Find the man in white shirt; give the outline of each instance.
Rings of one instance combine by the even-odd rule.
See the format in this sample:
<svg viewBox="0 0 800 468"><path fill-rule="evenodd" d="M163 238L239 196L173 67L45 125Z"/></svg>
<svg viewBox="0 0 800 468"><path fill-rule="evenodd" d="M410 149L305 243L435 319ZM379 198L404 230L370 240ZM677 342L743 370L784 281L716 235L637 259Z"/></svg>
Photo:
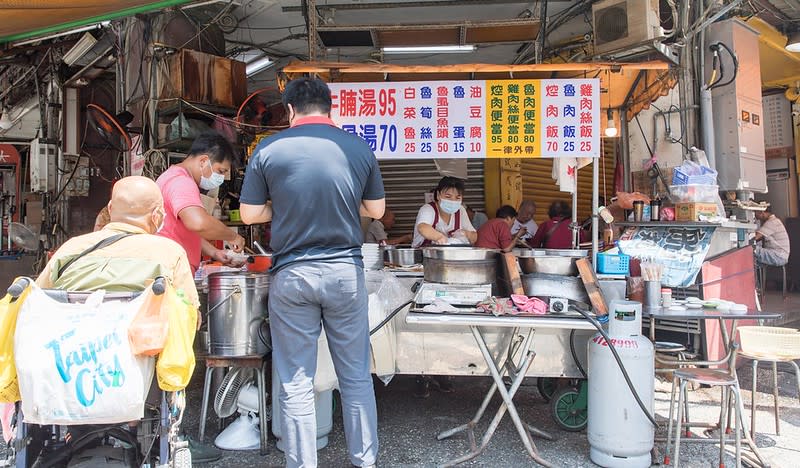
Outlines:
<svg viewBox="0 0 800 468"><path fill-rule="evenodd" d="M755 234L756 241L761 241L761 245L757 245L755 249L755 256L758 262L763 264L775 266L783 266L788 262L790 251L790 242L788 234L782 222L769 210L756 213L756 217L759 221L760 225Z"/></svg>
<svg viewBox="0 0 800 468"><path fill-rule="evenodd" d="M466 210L471 222L473 226L476 231L484 224L488 221L488 217L485 213L473 210L471 206L466 206Z"/></svg>
<svg viewBox="0 0 800 468"><path fill-rule="evenodd" d="M538 228L538 226L533 219L536 212L536 203L532 200L523 200L520 205L518 212L518 215L511 229L512 235L515 235L523 226L527 229L527 233L520 237L520 240L527 241L534 236Z"/></svg>

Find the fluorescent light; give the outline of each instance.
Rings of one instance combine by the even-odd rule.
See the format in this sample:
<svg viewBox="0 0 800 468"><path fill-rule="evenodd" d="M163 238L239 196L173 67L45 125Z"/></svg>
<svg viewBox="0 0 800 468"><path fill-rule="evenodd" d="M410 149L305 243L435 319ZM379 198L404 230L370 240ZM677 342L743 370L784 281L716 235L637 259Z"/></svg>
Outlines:
<svg viewBox="0 0 800 468"><path fill-rule="evenodd" d="M438 53L468 53L476 51L476 45L444 45L442 46L419 46L397 47L383 47L381 51L385 54L415 54Z"/></svg>
<svg viewBox="0 0 800 468"><path fill-rule="evenodd" d="M800 31L796 31L788 35L787 43L785 47L786 50L792 52L800 52Z"/></svg>
<svg viewBox="0 0 800 468"><path fill-rule="evenodd" d="M13 121L12 121L9 116L10 111L6 108L0 108L0 130L6 130L10 129L13 125Z"/></svg>
<svg viewBox="0 0 800 468"><path fill-rule="evenodd" d="M65 31L42 37L38 37L18 42L13 43L14 47L32 44L41 41L60 37L76 33L90 31L104 27L108 27L110 25L110 21L104 21L102 22Z"/></svg>
<svg viewBox="0 0 800 468"><path fill-rule="evenodd" d="M63 62L69 66L71 66L85 55L97 42L93 35L86 31L78 41L62 58Z"/></svg>
<svg viewBox="0 0 800 468"><path fill-rule="evenodd" d="M267 68L275 64L269 57L265 56L261 58L252 61L246 65L246 73L247 77L254 75Z"/></svg>
<svg viewBox="0 0 800 468"><path fill-rule="evenodd" d="M618 136L618 131L615 125L615 121L613 119L613 114L611 109L608 109L607 114L607 126L604 132L605 136L612 138Z"/></svg>

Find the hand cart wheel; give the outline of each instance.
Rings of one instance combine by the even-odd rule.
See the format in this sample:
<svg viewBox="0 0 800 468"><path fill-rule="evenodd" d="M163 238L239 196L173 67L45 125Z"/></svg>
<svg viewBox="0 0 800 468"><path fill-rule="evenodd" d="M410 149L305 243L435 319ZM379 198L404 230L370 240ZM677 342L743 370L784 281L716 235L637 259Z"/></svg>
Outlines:
<svg viewBox="0 0 800 468"><path fill-rule="evenodd" d="M540 394L546 402L550 402L557 391L559 386L557 378L545 377L538 377L536 385L538 390Z"/></svg>
<svg viewBox="0 0 800 468"><path fill-rule="evenodd" d="M554 420L562 429L572 432L580 432L586 428L588 420L588 412L586 391L588 386L582 382L580 389L572 387L563 388L557 391L553 396L551 403L552 415Z"/></svg>

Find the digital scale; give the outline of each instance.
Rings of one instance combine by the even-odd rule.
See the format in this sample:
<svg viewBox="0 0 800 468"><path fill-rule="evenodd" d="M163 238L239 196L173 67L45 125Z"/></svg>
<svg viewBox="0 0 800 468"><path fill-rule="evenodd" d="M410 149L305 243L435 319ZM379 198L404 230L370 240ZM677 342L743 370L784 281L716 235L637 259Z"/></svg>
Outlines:
<svg viewBox="0 0 800 468"><path fill-rule="evenodd" d="M492 296L492 284L478 285L462 285L422 282L417 289L414 301L414 309L420 310L425 306L431 304L437 299L458 308L464 312L477 312L477 304Z"/></svg>

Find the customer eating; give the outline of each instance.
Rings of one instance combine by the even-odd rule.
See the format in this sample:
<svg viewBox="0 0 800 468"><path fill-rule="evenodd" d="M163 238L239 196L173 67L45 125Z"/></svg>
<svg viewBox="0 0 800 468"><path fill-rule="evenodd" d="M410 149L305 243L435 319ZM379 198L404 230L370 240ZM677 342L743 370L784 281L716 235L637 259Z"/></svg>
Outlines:
<svg viewBox="0 0 800 468"><path fill-rule="evenodd" d="M573 232L570 227L571 215L571 206L566 202L558 200L551 203L548 213L550 219L541 225L534 236L529 242L529 245L534 248L561 249L573 249Z"/></svg>
<svg viewBox="0 0 800 468"><path fill-rule="evenodd" d="M517 216L517 211L511 206L505 205L497 210L495 218L487 222L478 229L476 247L495 249L499 249L507 252L511 251L517 243L527 232L527 228L523 226L515 234L511 235L511 228L514 224Z"/></svg>

